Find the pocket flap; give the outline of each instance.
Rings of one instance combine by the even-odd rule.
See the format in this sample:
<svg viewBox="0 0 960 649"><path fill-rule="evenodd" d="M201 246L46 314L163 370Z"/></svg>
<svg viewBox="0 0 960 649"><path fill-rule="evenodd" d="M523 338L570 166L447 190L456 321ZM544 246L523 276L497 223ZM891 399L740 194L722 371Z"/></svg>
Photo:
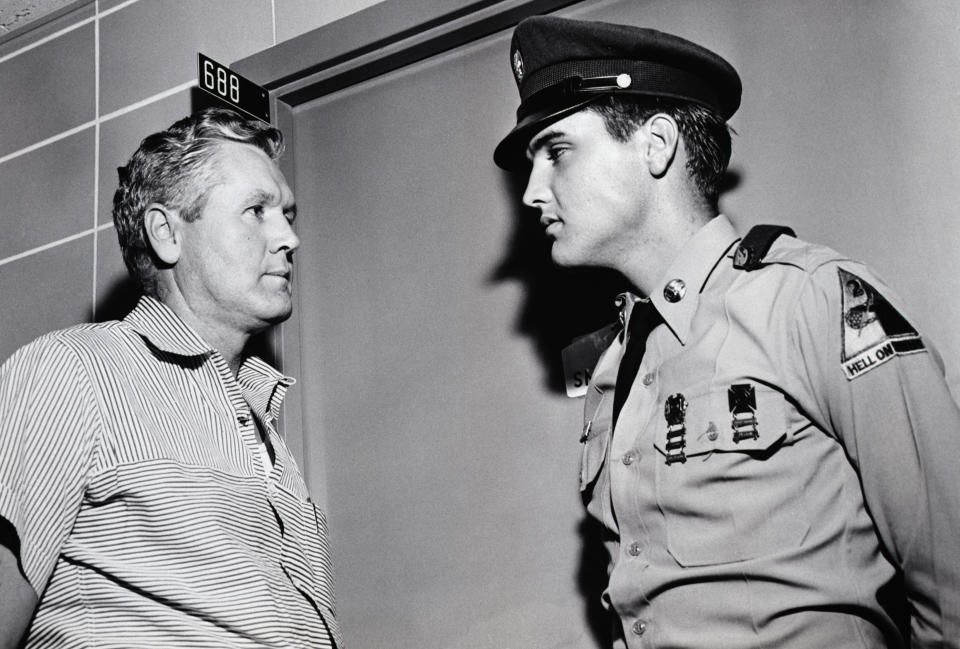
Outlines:
<svg viewBox="0 0 960 649"><path fill-rule="evenodd" d="M654 467L657 503L664 516L667 532L666 549L683 566L713 565L745 560L795 548L802 542L809 527L809 519L803 507L802 494L790 479L792 467L799 460L791 451L794 439L787 427L789 404L778 391L754 383L750 403L731 397L727 385L688 398L683 421L683 447L678 449L678 423L668 426L665 416L655 444L660 454Z"/></svg>

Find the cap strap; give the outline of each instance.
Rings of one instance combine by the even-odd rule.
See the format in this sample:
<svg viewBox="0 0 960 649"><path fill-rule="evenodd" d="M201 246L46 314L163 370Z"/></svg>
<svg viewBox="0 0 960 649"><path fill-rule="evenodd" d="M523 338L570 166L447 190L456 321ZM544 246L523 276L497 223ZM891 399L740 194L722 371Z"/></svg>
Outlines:
<svg viewBox="0 0 960 649"><path fill-rule="evenodd" d="M518 119L538 111L551 104L557 106L576 99L581 95L608 92L659 96L686 100L711 106L718 106L717 90L702 78L688 71L655 62L605 59L601 60L566 61L539 69L529 74L521 90L522 103L518 112Z"/></svg>

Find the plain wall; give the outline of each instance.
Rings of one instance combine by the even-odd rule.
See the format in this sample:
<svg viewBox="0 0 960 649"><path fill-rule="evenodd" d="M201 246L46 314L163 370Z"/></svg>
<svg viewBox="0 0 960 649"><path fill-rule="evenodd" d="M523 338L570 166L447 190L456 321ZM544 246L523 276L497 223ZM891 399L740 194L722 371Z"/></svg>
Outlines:
<svg viewBox="0 0 960 649"><path fill-rule="evenodd" d="M0 283L0 362L22 345L44 332L86 321L121 316L135 298L127 279L110 217L117 167L125 163L143 137L190 113L204 99L190 86L196 82L198 50L225 65L374 4L377 0L175 0L79 1L0 39Z"/></svg>

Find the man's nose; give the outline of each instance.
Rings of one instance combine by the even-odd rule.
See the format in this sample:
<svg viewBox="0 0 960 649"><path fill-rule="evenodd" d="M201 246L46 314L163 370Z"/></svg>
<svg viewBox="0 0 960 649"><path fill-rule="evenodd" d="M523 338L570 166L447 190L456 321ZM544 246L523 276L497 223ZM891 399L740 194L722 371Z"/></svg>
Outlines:
<svg viewBox="0 0 960 649"><path fill-rule="evenodd" d="M279 219L280 223L277 230L272 238L272 252L284 252L291 253L297 249L300 245L300 240L293 228L293 225L287 220L286 216L282 215Z"/></svg>
<svg viewBox="0 0 960 649"><path fill-rule="evenodd" d="M532 166L525 191L522 198L523 203L529 207L533 207L540 208L549 200L549 193L548 184L546 178L546 170L542 161L535 161Z"/></svg>

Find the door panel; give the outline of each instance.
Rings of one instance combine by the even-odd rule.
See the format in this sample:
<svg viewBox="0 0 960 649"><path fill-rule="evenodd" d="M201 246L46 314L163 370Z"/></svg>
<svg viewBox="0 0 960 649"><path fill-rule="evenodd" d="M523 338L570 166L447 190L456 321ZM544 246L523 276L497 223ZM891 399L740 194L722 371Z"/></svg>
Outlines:
<svg viewBox="0 0 960 649"><path fill-rule="evenodd" d="M491 152L513 117L516 91L507 65L509 34L503 33L310 104L296 113L296 180L303 245L298 255L304 420L315 433L306 439L314 485L325 483L336 566L339 612L354 647L593 647L578 583L581 508L576 487L580 402L554 391L535 342L522 332L524 283L503 269L513 245L517 207L511 181L492 164ZM545 248L538 237L529 253L543 260Z"/></svg>

